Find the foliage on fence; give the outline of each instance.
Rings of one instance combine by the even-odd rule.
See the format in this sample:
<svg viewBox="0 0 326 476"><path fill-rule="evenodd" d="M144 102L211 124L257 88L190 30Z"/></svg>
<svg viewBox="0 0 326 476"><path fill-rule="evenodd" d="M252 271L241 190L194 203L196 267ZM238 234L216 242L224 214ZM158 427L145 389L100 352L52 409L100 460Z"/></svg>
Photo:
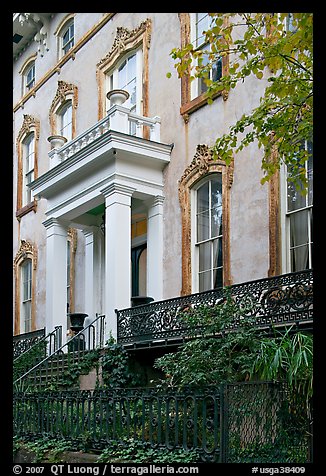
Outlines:
<svg viewBox="0 0 326 476"><path fill-rule="evenodd" d="M59 438L69 441L78 446L82 444L99 451L112 444L119 444L121 449L130 441L157 449L164 448L175 451L197 451L201 461L224 462L239 461L243 459L259 462L264 457L263 461L302 462L309 462L308 419L297 418L297 414L304 415L304 409L291 406L286 386L260 382L193 388L180 390L172 388L163 390L146 388L130 389L125 388L96 391L23 393L14 395L14 435L30 439L42 437ZM260 447L263 451L253 453L255 447Z"/></svg>

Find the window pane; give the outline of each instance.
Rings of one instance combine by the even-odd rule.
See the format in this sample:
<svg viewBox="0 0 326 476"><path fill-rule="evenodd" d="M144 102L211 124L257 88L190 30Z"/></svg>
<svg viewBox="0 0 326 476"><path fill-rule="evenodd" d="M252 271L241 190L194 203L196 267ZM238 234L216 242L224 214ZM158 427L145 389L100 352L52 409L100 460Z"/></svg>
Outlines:
<svg viewBox="0 0 326 476"><path fill-rule="evenodd" d="M211 79L214 81L218 81L222 76L222 58L219 58L212 66L211 75Z"/></svg>
<svg viewBox="0 0 326 476"><path fill-rule="evenodd" d="M195 47L197 47L202 43L205 41L205 35L203 32L208 30L210 27L211 19L208 14L209 13L196 13L196 33L195 31L196 38L195 43Z"/></svg>
<svg viewBox="0 0 326 476"><path fill-rule="evenodd" d="M222 240L221 238L213 241L213 267L216 268L221 267L223 263L222 256Z"/></svg>
<svg viewBox="0 0 326 476"><path fill-rule="evenodd" d="M213 286L214 288L218 288L223 286L223 269L221 268L217 269L214 269L213 272Z"/></svg>
<svg viewBox="0 0 326 476"><path fill-rule="evenodd" d="M24 303L23 304L22 308L23 314L24 328L24 332L30 332L31 330L31 301L29 301Z"/></svg>
<svg viewBox="0 0 326 476"><path fill-rule="evenodd" d="M127 83L127 63L125 60L120 67L118 71L118 88L123 89L124 89Z"/></svg>
<svg viewBox="0 0 326 476"><path fill-rule="evenodd" d="M306 269L309 269L309 250L308 245L304 245L290 250L291 264L291 268L292 272L299 271Z"/></svg>
<svg viewBox="0 0 326 476"><path fill-rule="evenodd" d="M203 241L208 239L210 238L209 233L209 211L207 211L197 215L197 242Z"/></svg>
<svg viewBox="0 0 326 476"><path fill-rule="evenodd" d="M199 188L197 192L197 213L199 213L205 211L209 209L209 182L207 182Z"/></svg>
<svg viewBox="0 0 326 476"><path fill-rule="evenodd" d="M128 58L128 73L127 77L128 81L129 82L135 78L136 76L136 56L135 54Z"/></svg>
<svg viewBox="0 0 326 476"><path fill-rule="evenodd" d="M211 242L207 242L200 245L199 246L199 272L209 270L211 269Z"/></svg>
<svg viewBox="0 0 326 476"><path fill-rule="evenodd" d="M298 190L296 188L294 184L290 182L288 182L287 187L287 196L288 210L289 212L303 208L306 206L306 197Z"/></svg>
<svg viewBox="0 0 326 476"><path fill-rule="evenodd" d="M290 215L290 248L302 245L308 243L308 210L304 210Z"/></svg>
<svg viewBox="0 0 326 476"><path fill-rule="evenodd" d="M218 207L211 209L211 237L213 238L222 234L222 207Z"/></svg>
<svg viewBox="0 0 326 476"><path fill-rule="evenodd" d="M211 271L207 271L199 274L199 292L204 291L211 289Z"/></svg>

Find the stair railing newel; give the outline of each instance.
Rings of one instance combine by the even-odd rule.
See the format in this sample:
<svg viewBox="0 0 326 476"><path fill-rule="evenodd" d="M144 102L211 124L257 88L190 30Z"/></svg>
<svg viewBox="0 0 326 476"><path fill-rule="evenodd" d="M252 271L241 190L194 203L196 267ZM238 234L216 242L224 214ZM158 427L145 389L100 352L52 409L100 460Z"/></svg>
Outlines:
<svg viewBox="0 0 326 476"><path fill-rule="evenodd" d="M104 337L105 315L97 315L95 319L87 326L82 328L63 345L58 348L50 355L45 358L13 382L15 390L22 388L35 391L45 389L51 389L60 386L60 378L64 378L65 373L69 367L82 362L85 356L88 352L103 348L104 344Z"/></svg>

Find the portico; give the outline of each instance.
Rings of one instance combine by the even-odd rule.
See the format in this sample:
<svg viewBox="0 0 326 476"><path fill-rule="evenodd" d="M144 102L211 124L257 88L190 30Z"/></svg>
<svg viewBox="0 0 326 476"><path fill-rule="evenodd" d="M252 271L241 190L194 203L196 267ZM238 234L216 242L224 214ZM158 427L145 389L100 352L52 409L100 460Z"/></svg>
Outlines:
<svg viewBox="0 0 326 476"><path fill-rule="evenodd" d="M130 135L122 131L101 130L97 123L93 128L87 131L57 150L53 150L49 153L50 159L55 155L56 161L52 168L32 182L30 187L35 198L47 200L47 218L43 223L47 230L46 253L46 321L47 331L52 330L57 324L66 328L67 313L66 292L67 285L66 268L66 244L68 227L76 228L83 231L85 239L85 257L84 262L85 284L85 296L84 309L75 310L89 314L89 322L94 319L96 313L103 313L106 317L106 337L111 332L115 338L117 333L116 309L131 307L131 250L132 246L131 231L133 210L141 206L142 214L147 221L147 255L146 280L147 294L157 300L163 299L163 169L169 163L172 146ZM105 223L105 234L101 233L100 226L103 213L95 214L93 210L104 209ZM159 138L155 130L155 139ZM64 340L67 333L63 332ZM113 106L112 110L120 106Z"/></svg>

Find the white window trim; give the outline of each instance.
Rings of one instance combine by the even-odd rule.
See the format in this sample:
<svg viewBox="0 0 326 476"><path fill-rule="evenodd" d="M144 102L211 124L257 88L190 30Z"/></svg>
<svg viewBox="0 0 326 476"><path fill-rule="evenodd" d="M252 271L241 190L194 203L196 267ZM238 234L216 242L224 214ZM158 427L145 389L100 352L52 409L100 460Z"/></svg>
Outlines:
<svg viewBox="0 0 326 476"><path fill-rule="evenodd" d="M72 140L73 117L73 110L72 101L73 100L69 99L62 105L61 105L56 114L57 114L58 133L63 136L67 138L68 141ZM70 132L69 136L67 135L63 129L63 122L64 116L67 112L69 108L70 110L71 119L70 122L66 124L65 129L70 125Z"/></svg>
<svg viewBox="0 0 326 476"><path fill-rule="evenodd" d="M291 212L287 213L287 166L283 163L280 168L280 200L281 216L280 220L281 230L281 258L282 266L281 266L283 274L287 273L292 272L291 265L290 238L290 221L288 218ZM312 246L311 239L311 228L312 227L308 226L308 243L310 250ZM311 260L311 252L309 249L309 267L311 268L312 265ZM313 205L308 205L302 209L308 210L313 208Z"/></svg>
<svg viewBox="0 0 326 476"><path fill-rule="evenodd" d="M199 292L199 246L197 246L197 192L200 187L211 180L215 176L220 174L222 179L222 172L215 172L208 175L199 180L191 189L190 193L191 205L191 252L192 274L192 288L194 293ZM222 238L222 247L223 245L223 234L216 237L205 240L211 242L218 238ZM224 267L224 261L222 261L222 271ZM223 205L222 210L223 212ZM223 214L222 219L223 221Z"/></svg>
<svg viewBox="0 0 326 476"><path fill-rule="evenodd" d="M195 45L196 39L196 17L197 13L190 13L190 42L194 45ZM199 90L199 78L195 78L191 83L190 88L190 100L192 100L198 97L202 94ZM207 45L204 40L202 44L201 44L199 49L206 44L208 51L210 48L210 46L208 42ZM192 66L193 66L197 65L195 61L193 61Z"/></svg>
<svg viewBox="0 0 326 476"><path fill-rule="evenodd" d="M65 23L60 27L58 34L58 51L59 59L60 59L67 55L71 49L75 46L75 26L74 17L67 19ZM73 24L74 26L74 34L72 38L71 37L69 41L73 40L73 44L70 47L67 52L64 52L63 38L65 34L71 26Z"/></svg>
<svg viewBox="0 0 326 476"><path fill-rule="evenodd" d="M30 192L27 188L27 182L26 178L27 174L32 173L33 177L32 180L34 180L35 171L35 135L32 131L24 140L22 144L23 148L22 155L22 173L23 177L22 184L22 206L28 205L31 201L30 196ZM27 156L27 146L28 148L27 142L29 144L33 142L33 152ZM27 168L27 158L32 156L33 160L32 168Z"/></svg>
<svg viewBox="0 0 326 476"><path fill-rule="evenodd" d="M22 318L20 320L20 332L23 333L30 332L32 329L32 291L33 271L33 267L32 260L33 259L29 258L22 262L20 266L20 271L21 275L20 280L20 284L21 288L20 293L21 298L20 307L21 307L20 314ZM24 300L24 280L23 278L24 268L28 262L29 263L31 275L30 284L30 294L28 298ZM30 316L28 320L30 329L26 331L26 320L24 303L30 302Z"/></svg>

